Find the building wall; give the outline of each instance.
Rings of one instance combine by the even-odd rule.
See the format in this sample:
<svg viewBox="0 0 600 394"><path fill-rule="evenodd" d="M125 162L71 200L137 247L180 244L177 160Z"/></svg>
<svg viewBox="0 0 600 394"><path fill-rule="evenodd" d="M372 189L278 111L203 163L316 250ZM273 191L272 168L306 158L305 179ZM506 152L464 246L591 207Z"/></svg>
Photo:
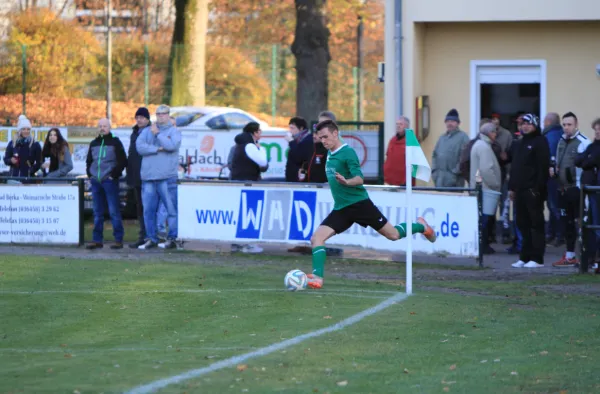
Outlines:
<svg viewBox="0 0 600 394"><path fill-rule="evenodd" d="M547 63L547 111L563 113L570 110L579 116L582 132L591 137L590 123L596 116L600 116L600 81L595 72L596 64L600 64L600 22L535 22L531 23L439 23L417 24L412 36L413 43L411 55L404 58L412 60L412 69L404 70L404 92L405 112L414 117L414 96L421 94L430 96L430 109L431 133L423 145L426 155L430 157L437 138L444 130L444 116L450 108L456 108L460 113L463 129L468 132L474 126L470 124L470 60L481 60L545 59Z"/></svg>

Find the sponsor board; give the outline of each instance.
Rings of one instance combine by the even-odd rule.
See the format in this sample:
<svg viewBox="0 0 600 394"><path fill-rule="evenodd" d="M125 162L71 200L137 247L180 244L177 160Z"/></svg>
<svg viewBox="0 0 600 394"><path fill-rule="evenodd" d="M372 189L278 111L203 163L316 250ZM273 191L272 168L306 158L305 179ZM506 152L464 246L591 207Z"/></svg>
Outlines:
<svg viewBox="0 0 600 394"><path fill-rule="evenodd" d="M309 240L312 234L334 206L329 188L258 187L196 185L184 183L179 186L179 221L178 226L179 236L184 239L219 240L237 242L276 242L295 243ZM438 235L437 243L432 244L419 234L414 235L413 251L428 253L444 253L463 256L478 256L478 219L477 198L473 196L414 192L413 217L423 216L432 226ZM406 244L403 240L393 242L386 239L371 228L364 228L356 224L345 232L330 239L332 244L360 246L383 250L404 251ZM370 197L392 224L406 223L405 193L376 190L369 190Z"/></svg>
<svg viewBox="0 0 600 394"><path fill-rule="evenodd" d="M79 228L80 214L79 209L72 209L79 206L79 196L78 187L69 185L57 186L38 185L34 186L0 185L0 243L65 244L79 244Z"/></svg>

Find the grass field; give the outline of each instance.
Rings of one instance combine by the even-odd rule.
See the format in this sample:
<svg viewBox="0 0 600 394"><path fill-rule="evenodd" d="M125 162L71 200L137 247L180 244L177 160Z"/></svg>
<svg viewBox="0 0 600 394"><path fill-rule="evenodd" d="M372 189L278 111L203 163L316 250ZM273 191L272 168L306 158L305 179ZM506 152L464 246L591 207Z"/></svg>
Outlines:
<svg viewBox="0 0 600 394"><path fill-rule="evenodd" d="M0 256L0 393L116 393L274 344L333 324L376 305L402 290L402 267L388 263L337 261L329 263L324 291L284 292L282 278L290 268L309 269L307 259L185 253L186 258L177 260L158 254L155 261L132 261ZM415 282L417 294L343 330L314 338L263 357L259 357L164 388L163 393L277 392L308 393L446 393L591 393L600 391L600 377L597 366L600 354L598 295L557 293L555 287L585 289L596 286L598 278L574 276L506 282L473 279L473 275L452 282L438 278L449 273L438 267L439 274L422 283ZM359 280L378 276L386 280ZM433 290L421 292L419 285Z"/></svg>

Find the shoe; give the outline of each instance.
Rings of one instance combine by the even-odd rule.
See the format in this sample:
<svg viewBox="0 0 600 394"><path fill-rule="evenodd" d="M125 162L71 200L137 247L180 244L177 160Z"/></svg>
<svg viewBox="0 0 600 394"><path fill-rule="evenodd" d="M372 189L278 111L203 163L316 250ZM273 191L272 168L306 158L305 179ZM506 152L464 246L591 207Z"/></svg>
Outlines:
<svg viewBox="0 0 600 394"><path fill-rule="evenodd" d="M517 261L517 262L512 264L512 267L516 268L520 268L524 267L526 263L521 260Z"/></svg>
<svg viewBox="0 0 600 394"><path fill-rule="evenodd" d="M147 240L144 244L139 246L138 249L143 250L151 249L156 247L157 245L158 244L150 240Z"/></svg>
<svg viewBox="0 0 600 394"><path fill-rule="evenodd" d="M423 235L426 239L432 243L434 243L435 242L437 237L434 230L431 228L423 217L419 217L416 221L420 224L424 226L425 230L424 229Z"/></svg>
<svg viewBox="0 0 600 394"><path fill-rule="evenodd" d="M158 244L158 247L162 249L173 249L177 248L175 241L171 240L165 240L167 241Z"/></svg>
<svg viewBox="0 0 600 394"><path fill-rule="evenodd" d="M543 268L544 266L544 264L540 264L534 261L530 261L523 266L526 268Z"/></svg>
<svg viewBox="0 0 600 394"><path fill-rule="evenodd" d="M134 249L138 249L141 245L145 244L145 241L143 240L141 240L134 243L128 244L129 248Z"/></svg>
<svg viewBox="0 0 600 394"><path fill-rule="evenodd" d="M520 254L520 249L514 245L506 249L506 252L509 254L513 255Z"/></svg>
<svg viewBox="0 0 600 394"><path fill-rule="evenodd" d="M491 246L487 245L482 248L482 252L484 255L488 255L495 254L496 252Z"/></svg>
<svg viewBox="0 0 600 394"><path fill-rule="evenodd" d="M314 289L321 289L323 285L323 278L320 277L314 274L308 274L307 276L308 278L307 287Z"/></svg>
<svg viewBox="0 0 600 394"><path fill-rule="evenodd" d="M159 241L159 243L163 243L168 240L167 233L159 232L157 236Z"/></svg>
<svg viewBox="0 0 600 394"><path fill-rule="evenodd" d="M263 251L263 249L257 245L245 245L242 249L241 251L244 253L249 253L253 254L262 253Z"/></svg>
<svg viewBox="0 0 600 394"><path fill-rule="evenodd" d="M103 244L102 243L98 243L94 242L93 243L89 243L86 247L87 250L92 250L99 249L103 248Z"/></svg>
<svg viewBox="0 0 600 394"><path fill-rule="evenodd" d="M567 258L565 253L565 255L557 262L553 263L553 267L570 267L575 265L579 263L576 257L574 258Z"/></svg>
<svg viewBox="0 0 600 394"><path fill-rule="evenodd" d="M123 248L123 244L122 242L118 242L110 246L110 249L115 250L121 249Z"/></svg>

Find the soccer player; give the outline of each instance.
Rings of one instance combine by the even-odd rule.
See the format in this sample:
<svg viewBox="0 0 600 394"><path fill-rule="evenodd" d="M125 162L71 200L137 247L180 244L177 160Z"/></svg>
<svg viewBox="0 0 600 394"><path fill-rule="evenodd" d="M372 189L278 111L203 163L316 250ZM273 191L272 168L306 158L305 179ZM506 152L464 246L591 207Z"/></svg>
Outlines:
<svg viewBox="0 0 600 394"><path fill-rule="evenodd" d="M406 223L402 223L396 226L392 226L371 200L363 185L364 181L358 157L355 151L340 140L338 126L333 120L326 120L319 123L316 127L318 138L329 151L326 161L326 175L334 201L333 211L327 216L311 237L313 272L308 275L308 287L319 290L323 285L324 268L326 257L325 241L337 234L343 233L355 223L365 227L369 226L388 239L394 241L406 237ZM422 233L429 242L435 242L436 234L423 218L419 217L416 223L412 223L412 233Z"/></svg>

